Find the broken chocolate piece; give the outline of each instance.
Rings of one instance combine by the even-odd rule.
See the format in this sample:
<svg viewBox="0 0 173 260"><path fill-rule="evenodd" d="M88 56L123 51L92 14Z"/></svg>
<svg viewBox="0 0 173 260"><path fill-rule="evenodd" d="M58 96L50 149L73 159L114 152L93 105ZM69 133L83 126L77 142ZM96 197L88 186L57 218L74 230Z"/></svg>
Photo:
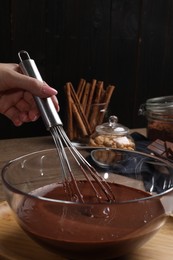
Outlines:
<svg viewBox="0 0 173 260"><path fill-rule="evenodd" d="M148 146L147 148L153 152L155 154L161 156L165 156L166 152L165 147L165 142L159 139L156 140L149 145Z"/></svg>
<svg viewBox="0 0 173 260"><path fill-rule="evenodd" d="M168 157L172 157L173 159L173 143L171 142L165 141L165 145L167 153L167 155Z"/></svg>
<svg viewBox="0 0 173 260"><path fill-rule="evenodd" d="M173 158L173 143L171 142L165 141L159 140L161 139L157 139L149 145L147 147L150 151L154 153L155 155L168 160L172 162Z"/></svg>

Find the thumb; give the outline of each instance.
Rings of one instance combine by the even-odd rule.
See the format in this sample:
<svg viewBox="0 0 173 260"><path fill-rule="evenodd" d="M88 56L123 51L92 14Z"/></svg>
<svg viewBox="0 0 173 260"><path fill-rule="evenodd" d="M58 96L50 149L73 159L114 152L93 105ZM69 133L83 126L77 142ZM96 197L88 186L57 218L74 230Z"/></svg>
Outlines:
<svg viewBox="0 0 173 260"><path fill-rule="evenodd" d="M20 88L26 90L36 96L43 97L43 98L45 97L52 96L57 94L57 90L56 90L48 85L46 82L43 82L31 77L18 73L18 78L13 80L17 80L14 85L16 85L17 88Z"/></svg>

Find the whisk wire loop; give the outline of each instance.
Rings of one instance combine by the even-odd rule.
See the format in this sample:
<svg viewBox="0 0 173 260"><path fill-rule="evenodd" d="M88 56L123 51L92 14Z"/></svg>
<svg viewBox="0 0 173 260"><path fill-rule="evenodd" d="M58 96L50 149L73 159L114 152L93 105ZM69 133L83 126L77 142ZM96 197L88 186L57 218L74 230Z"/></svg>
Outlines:
<svg viewBox="0 0 173 260"><path fill-rule="evenodd" d="M68 193L69 191L72 197L73 197L77 195L78 199L82 202L84 202L83 196L79 189L79 188L74 177L74 175L70 165L69 162L64 146L65 145L70 152L70 153L77 164L80 168L84 176L89 183L93 190L98 201L102 201L102 196L98 191L98 190L95 186L93 180L98 184L108 201L116 200L115 199L114 195L110 187L103 177L99 175L95 168L91 166L88 162L81 154L73 145L66 134L65 130L60 126L56 126L55 128L54 126L52 133L57 149L57 151L60 157L60 161L62 165L63 172L66 189L68 186ZM63 144L62 142L61 140L63 140Z"/></svg>

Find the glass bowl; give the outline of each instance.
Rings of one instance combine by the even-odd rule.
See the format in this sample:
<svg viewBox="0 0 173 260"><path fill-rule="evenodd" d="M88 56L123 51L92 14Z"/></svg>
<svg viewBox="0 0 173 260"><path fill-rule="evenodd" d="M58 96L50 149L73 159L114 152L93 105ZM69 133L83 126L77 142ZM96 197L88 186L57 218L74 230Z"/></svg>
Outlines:
<svg viewBox="0 0 173 260"><path fill-rule="evenodd" d="M141 246L153 236L164 224L166 220L173 210L173 166L169 163L155 157L138 152L114 149L100 149L88 147L79 149L81 154L92 164L103 177L110 184L115 196L115 201L104 201L100 203L94 200L83 203L70 201L65 197L62 185L62 171L57 153L55 149L43 150L28 154L13 160L6 164L2 171L2 181L7 200L10 206L13 211L17 221L22 228L32 239L46 248L68 259L109 259L121 256ZM72 164L72 168L79 181L83 178L79 173L77 169ZM80 192L87 194L85 184ZM69 154L69 160L71 164L71 157Z"/></svg>

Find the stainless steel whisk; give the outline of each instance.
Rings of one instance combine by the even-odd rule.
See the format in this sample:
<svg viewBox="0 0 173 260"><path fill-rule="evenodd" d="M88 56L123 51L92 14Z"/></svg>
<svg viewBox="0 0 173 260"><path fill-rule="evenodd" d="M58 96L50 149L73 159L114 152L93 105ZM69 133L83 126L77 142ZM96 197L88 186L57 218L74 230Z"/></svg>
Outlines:
<svg viewBox="0 0 173 260"><path fill-rule="evenodd" d="M115 200L114 195L109 185L101 175L96 171L94 167L89 164L88 162L71 142L63 129L63 125L54 105L51 98L41 98L34 96L35 100L39 110L42 118L47 129L51 133L59 156L63 174L62 175L62 180L66 194L67 193L70 201L79 201L84 203L85 199L82 192L79 188L78 182L77 182L70 164L67 154L66 150L67 148L76 163L79 166L82 173L85 178L89 183L95 195L98 202L105 201L111 201ZM19 65L21 69L24 74L30 76L39 80L43 81L41 76L33 59L31 59L27 51L21 50L18 54L20 61Z"/></svg>

